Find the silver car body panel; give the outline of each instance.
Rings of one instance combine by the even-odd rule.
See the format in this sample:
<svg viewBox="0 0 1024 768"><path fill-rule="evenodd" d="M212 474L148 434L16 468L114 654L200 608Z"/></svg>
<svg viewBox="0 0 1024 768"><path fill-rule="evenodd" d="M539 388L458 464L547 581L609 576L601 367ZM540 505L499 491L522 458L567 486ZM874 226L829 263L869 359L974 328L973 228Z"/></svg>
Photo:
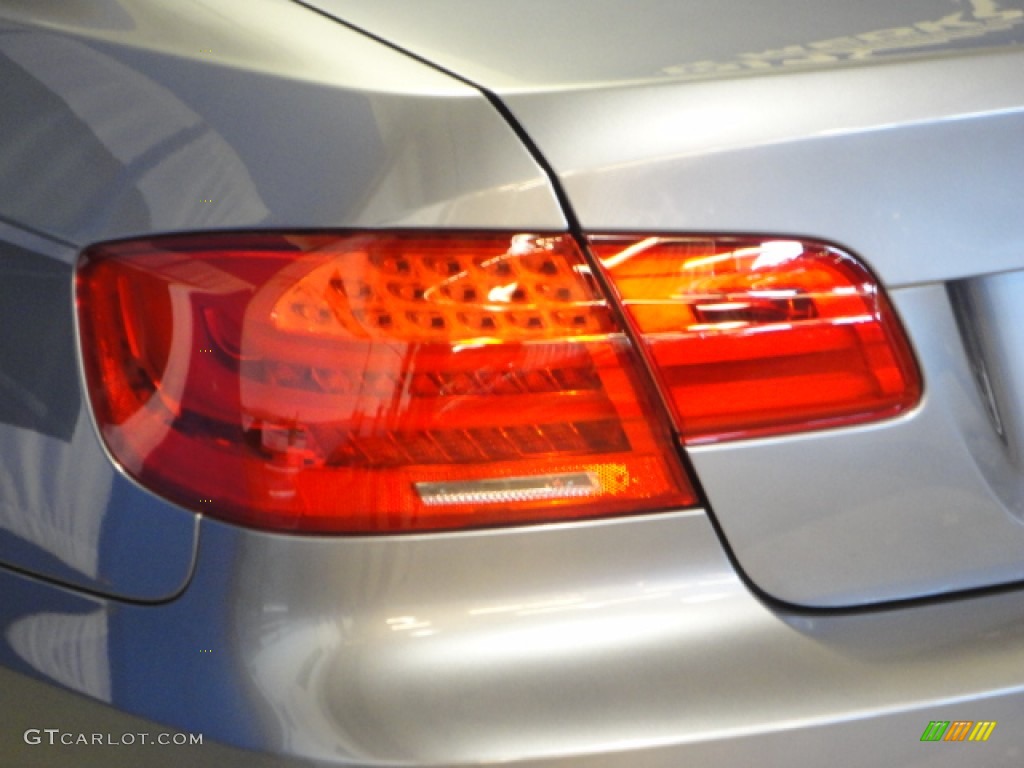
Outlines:
<svg viewBox="0 0 1024 768"><path fill-rule="evenodd" d="M744 232L832 239L862 258L891 291L924 372L925 399L919 412L888 424L767 441L739 442L691 451L704 490L738 560L758 584L778 598L807 605L837 605L903 598L1017 580L1024 576L1024 536L1020 508L990 483L1022 485L1024 475L1008 478L1000 438L978 407L980 399L945 292L947 282L1024 267L1024 220L1017 209L1024 196L1024 98L1024 53L1012 52L770 77L569 94L508 97L509 105L554 166L584 230ZM612 125L615 130L593 131L589 143L563 126ZM924 303L910 286L931 287L931 299Z"/></svg>
<svg viewBox="0 0 1024 768"><path fill-rule="evenodd" d="M746 574L767 593L797 604L821 606L855 605L1024 580L1024 510L1021 475L994 426L963 347L945 288L929 285L897 290L890 295L917 347L927 390L919 407L903 417L855 430L823 430L794 438L757 440L691 448L689 454L726 537Z"/></svg>
<svg viewBox="0 0 1024 768"><path fill-rule="evenodd" d="M277 227L465 227L565 229L565 221L548 181L509 126L479 92L299 6L277 0L235 2L111 0L87 4L55 4L42 11L36 3L0 3L0 53L3 57L5 90L17 97L0 134L0 218L77 245L162 232Z"/></svg>
<svg viewBox="0 0 1024 768"><path fill-rule="evenodd" d="M191 573L198 536L198 516L166 502L139 488L115 467L99 443L80 383L73 319L73 267L78 251L0 221L0 552L0 563L86 589L144 602L168 599L183 590Z"/></svg>
<svg viewBox="0 0 1024 768"><path fill-rule="evenodd" d="M855 250L888 282L926 375L926 399L898 422L697 450L690 454L720 524L700 509L622 519L437 535L348 538L273 535L202 519L150 497L112 468L90 423L77 371L37 391L12 374L9 389L44 406L0 424L4 538L0 584L0 706L9 715L0 750L17 762L65 760L68 764L462 766L502 762L526 768L663 768L734 765L892 766L1019 765L1024 739L1015 724L1024 708L1024 596L1010 589L849 611L805 609L769 597L825 607L926 595L1020 578L1015 413L1004 404L1020 372L1004 359L1014 336L999 333L973 346L963 340L1001 321L1017 289L1021 237L1013 199L1020 200L1019 96L1017 51L959 55L1017 41L1020 4L985 2L832 3L827 14L801 3L652 3L366 2L321 1L319 5L497 92L539 147L583 224L591 229L737 231L819 236ZM42 280L67 304L54 332L71 334L71 269L77 248L98 239L209 229L395 226L562 229L568 225L547 176L494 106L475 89L302 7L282 0L94 0L45 8L25 0L0 0L0 76L31 94L29 113L0 112L0 284L28 287ZM33 746L21 729L50 728L82 733L159 730L155 723L226 745L194 750ZM707 124L702 144L680 127L683 93L712 100L750 95L733 106L745 120L771 114L770 141L758 141L755 125ZM852 36L855 50L872 31L901 45L823 60L812 43L761 77L742 53ZM931 721L999 721L986 744L922 744L921 733ZM865 200L830 175L821 190L799 182L824 178L826 159L866 184L882 156L894 193ZM924 146L993 197L909 180L926 170ZM880 81L939 84L946 74L970 111L932 91L878 103ZM27 320L7 332L21 347L0 347L0 373L14 374L27 346L45 347L46 334ZM615 23L585 26L633 40L623 51L575 35L595 7ZM61 485L50 528L71 531L57 544L35 533L50 480ZM474 48L412 46L411 34L438 36L447 25ZM124 570L58 567L64 546ZM917 244L925 221L949 230L923 247L886 250L888 241ZM661 63L646 75L619 68L646 50ZM969 91L958 82L981 72L1003 79ZM379 21L410 12L405 39ZM91 493L84 475L110 482L117 494ZM801 95L807 83L830 108L816 111ZM883 203L898 196L915 208L896 217ZM812 471L820 492L795 476L802 465ZM57 405L62 396L79 403L70 419ZM784 217L772 224L759 219L762 204ZM593 140L589 162L572 145ZM60 68L38 52L60 50ZM562 19L554 35L538 19ZM736 482L740 466L759 486ZM859 82L842 100L830 91Z"/></svg>
<svg viewBox="0 0 1024 768"><path fill-rule="evenodd" d="M516 3L487 0L300 0L502 95L620 85L837 69L874 63L1013 45L1024 42L1024 4L1019 0L864 0L854 3L831 0L811 5L801 0L635 0L627 5L617 0L522 0Z"/></svg>
<svg viewBox="0 0 1024 768"><path fill-rule="evenodd" d="M988 419L945 294L944 282L1024 268L1024 219L1017 210L1024 195L1024 51L1005 45L1024 39L1022 3L948 2L837 4L806 15L787 3L731 3L721 17L698 24L702 40L689 45L690 19L722 8L720 3L651 3L584 37L556 45L573 4L530 18L545 30L534 38L499 24L516 13L498 3L447 4L465 13L455 25L427 22L415 3L320 0L315 4L496 92L551 166L583 232L683 232L813 237L837 243L861 257L893 293L924 371L926 399L914 413L890 423L769 440L741 441L690 450L700 482L738 563L758 586L781 600L809 606L840 606L901 599L1024 579L1024 532L1019 501L1024 474L1011 475L1001 439ZM839 41L804 48L821 53L797 62L784 41L822 41L841 34L879 50L839 56ZM708 61L775 61L772 67L706 67L702 73L665 64L681 47ZM523 45L494 45L499 28ZM786 49L788 58L752 55L775 47ZM544 62L517 68L510 56ZM487 16L476 35L464 27ZM614 13L609 4L590 10L588 14Z"/></svg>
<svg viewBox="0 0 1024 768"><path fill-rule="evenodd" d="M506 101L554 167L584 229L773 233L821 238L841 244L863 258L889 288L1022 268L1024 224L1015 204L1024 194L1024 78L1024 49L966 57L953 57L768 77L748 77L719 81L586 90L570 93L508 96Z"/></svg>
<svg viewBox="0 0 1024 768"><path fill-rule="evenodd" d="M176 231L264 228L422 226L560 230L567 226L547 178L497 111L477 91L289 2L247 0L230 13L223 2L125 2L77 4L0 3L0 75L5 101L0 113L0 333L0 562L94 591L147 601L168 599L182 589L191 571L198 517L145 493L113 467L96 434L81 388L73 320L73 270L79 248L95 241ZM41 349L48 350L46 369L38 364Z"/></svg>
<svg viewBox="0 0 1024 768"><path fill-rule="evenodd" d="M837 765L951 765L969 750L972 765L1013 765L1024 745L1014 723L1024 701L1024 599L1015 593L842 616L792 612L762 603L737 577L704 513L697 511L621 520L471 533L345 540L267 535L204 520L195 578L180 599L160 607L134 606L55 590L21 576L0 572L0 591L17 597L0 605L3 663L14 671L106 701L118 709L217 742L344 765L391 765L652 766L747 764L790 766L811 755L834 754ZM988 744L923 745L919 738L930 720L999 721Z"/></svg>

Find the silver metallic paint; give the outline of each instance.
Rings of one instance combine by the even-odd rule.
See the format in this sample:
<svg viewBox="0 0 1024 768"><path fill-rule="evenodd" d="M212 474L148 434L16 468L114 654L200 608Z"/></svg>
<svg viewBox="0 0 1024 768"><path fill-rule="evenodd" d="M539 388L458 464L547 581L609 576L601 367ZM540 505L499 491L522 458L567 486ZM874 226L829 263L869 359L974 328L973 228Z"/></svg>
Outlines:
<svg viewBox="0 0 1024 768"><path fill-rule="evenodd" d="M856 2L789 0L592 0L429 0L300 0L502 95L571 90L643 83L828 70L1024 43L1024 2L1015 0L860 0Z"/></svg>
<svg viewBox="0 0 1024 768"><path fill-rule="evenodd" d="M17 724L45 692L46 716L85 728L140 729L146 717L232 744L281 753L280 764L298 765L297 755L319 756L326 765L465 765L507 760L524 768L666 768L728 765L963 766L965 751L917 741L931 719L996 719L1001 723L990 742L968 755L972 765L1019 766L1024 742L1017 727L1024 704L1024 598L1014 592L844 615L795 611L757 599L737 576L702 511L621 520L462 534L349 540L266 535L203 520L194 578L178 598L163 605L141 605L89 595L0 567L0 704ZM58 217L80 203L59 177L39 170L46 197L66 207L21 206L10 177L0 177L0 215L22 222L0 235L28 243L27 225L79 244L89 237L148 232L155 225L180 228L415 222L431 225L544 227L561 216L536 167L522 175L524 152L472 92L281 3L141 2L134 0L59 4L40 22L38 3L2 0L0 52L15 14L41 44L49 33L84 66L108 67L123 88L116 102L129 115L127 92L174 118L179 144L165 144L155 128L134 130L157 161L90 193L106 221ZM963 461L979 455L971 440L990 440L982 409L938 285L897 292L897 303L934 375L921 410L901 423L845 432L855 453L879 431L917 430L916 452L934 436L964 435L952 448ZM337 77L348 78L338 98L356 112L367 100L391 116L377 136L404 143L384 177L397 181L398 201L368 203L377 187L363 179L352 196L324 181L357 164L367 144L339 142L328 154L312 139L333 123L316 99L333 92ZM728 23L745 35L741 42L700 55L724 57L792 34L802 39L851 33L849 19L879 18L877 28L904 23L903 9L950 9L946 2L835 4L830 13L793 14L807 5L778 1L759 18L752 3ZM1005 199L980 204L986 248L970 252L979 272L1013 267L1020 235ZM973 124L995 142L1010 177L1019 169L1014 136L1018 106L993 107L1017 85L992 85ZM283 151L315 172L308 191L297 182L276 193L271 174L290 167L267 140L242 139L257 113L276 131L299 131L302 140ZM215 208L173 198L177 178L198 178L201 195L216 186L202 171L212 161L231 182L229 197ZM579 135L532 95L536 121L551 120L542 148L568 152ZM651 201L638 177L608 188L627 219L645 216ZM181 765L176 753L76 751L75 765L108 765L113 758ZM669 153L651 158L652 179L677 180L663 200L667 216L680 190L699 201ZM956 246L942 243L915 263L934 279L973 273L955 265ZM762 202L783 182L808 193L783 175L759 182L740 172L751 152L720 156L733 182L757 184ZM270 112L296 89L315 115L316 133ZM491 147L456 140L467 124L451 116L463 103L465 96ZM243 754L216 747L188 754L189 765L251 764ZM360 63L376 61L398 96L367 95ZM913 148L934 115L890 145L870 141L888 129L853 131L870 146ZM65 134L69 142L99 137L103 147L124 148L95 120ZM69 754L27 751L7 729L0 748L24 762ZM597 91L576 117L592 129L608 120ZM821 156L791 135L787 145L811 177ZM573 50L590 52L584 64L627 59L580 37ZM469 163L455 180L439 178L434 152ZM720 4L664 3L655 7L696 9L706 26ZM500 170L487 169L487 181L462 183L492 151ZM540 70L565 52L539 34ZM613 163L580 170L590 181L619 173ZM240 100L218 105L228 82L246 83ZM581 5L551 3L578 30ZM902 67L845 69L886 79ZM1018 193L1017 182L990 171L1000 191ZM419 133L421 108L432 114L438 129ZM121 499L109 509L120 520L136 506ZM1006 515L983 503L985 519L1002 526ZM621 132L601 141L636 152ZM435 86L445 92L444 108L429 106ZM461 17L447 12L438 23L465 28ZM11 432L16 451L36 437ZM715 38L694 24L689 42ZM979 504L987 501L980 479L970 491ZM572 191L574 206L587 195L588 181ZM997 14L1012 4L972 2ZM219 82L200 82L207 63ZM941 328L922 331L935 310ZM874 248L860 249L882 273ZM33 246L55 260L53 243ZM369 56L344 63L346 49ZM203 126L190 134L191 114L199 115ZM643 16L633 5L620 21ZM363 9L402 7L375 1ZM281 35L288 45L260 45ZM309 38L325 45L305 53ZM714 179L710 165L697 180Z"/></svg>
<svg viewBox="0 0 1024 768"><path fill-rule="evenodd" d="M566 223L544 174L492 106L476 91L298 6L277 0L225 2L112 0L46 6L6 0L0 4L0 82L8 99L0 115L0 238L68 270L60 296L70 305L76 248L100 240L177 231L250 228L391 226L564 229ZM153 497L114 469L96 436L87 409L80 408L70 441L0 423L0 562L83 588L133 599L160 600L176 595L188 579L196 543L196 516ZM68 313L1 330L25 349L42 330L75 336ZM48 399L83 399L79 380L54 381ZM0 374L16 361L0 358Z"/></svg>
<svg viewBox="0 0 1024 768"><path fill-rule="evenodd" d="M505 101L554 167L585 230L676 231L801 235L835 242L863 258L889 288L1020 268L1024 254L1024 221L1017 202L1024 197L1024 51L1016 51L769 77L506 96Z"/></svg>
<svg viewBox="0 0 1024 768"><path fill-rule="evenodd" d="M954 292L964 297L967 303L964 314L958 321L972 326L964 332L970 333L975 343L973 365L983 372L984 384L979 388L990 397L995 427L1002 439L1007 473L1004 479L1013 481L995 483L1006 495L1006 505L1024 519L1024 500L1020 480L1024 467L1024 407L1017 393L1024 392L1024 364L1019 353L1024 344L1024 272L1016 271L975 278L954 286Z"/></svg>
<svg viewBox="0 0 1024 768"><path fill-rule="evenodd" d="M0 656L12 669L105 699L120 710L228 744L349 765L465 765L502 762L526 766L657 766L743 764L792 765L828 754L839 765L945 765L941 746L919 743L929 719L997 719L1001 725L971 764L1003 765L1022 752L1024 740L1014 725L1024 703L1024 598L1015 593L845 616L794 613L760 602L737 578L704 514L698 511L630 519L460 534L343 540L266 535L204 520L195 579L178 601L158 607L128 605L55 590L0 571L0 590L22 598L0 604ZM20 628L35 622L67 626L67 631L29 634Z"/></svg>
<svg viewBox="0 0 1024 768"><path fill-rule="evenodd" d="M945 289L937 285L894 290L890 296L916 346L927 390L920 407L901 418L856 429L823 430L794 437L754 440L688 449L691 458L726 538L746 574L767 593L789 602L820 607L862 604L1024 580L1024 530L1020 507L998 491L1009 480L1005 448L991 423L968 363Z"/></svg>
<svg viewBox="0 0 1024 768"><path fill-rule="evenodd" d="M496 110L475 90L289 2L278 0L160 0L104 0L88 4L96 14L85 19L79 4L29 5L7 1L0 5L0 51L5 77L37 96L31 103L18 102L6 133L0 136L0 217L75 244L170 231L288 227L479 227L557 230L566 226L547 179Z"/></svg>
<svg viewBox="0 0 1024 768"><path fill-rule="evenodd" d="M919 415L885 424L767 441L741 442L691 450L698 476L739 563L761 588L783 600L813 606L849 605L911 597L1024 579L1024 535L1017 512L1005 506L990 483L1005 484L972 379L964 374L962 347L940 283L1024 267L1024 141L1024 52L1005 44L1024 40L1024 3L1010 2L835 3L824 9L789 3L647 3L624 12L609 4L587 5L587 18L614 17L615 24L589 23L580 39L566 33L569 16L584 14L583 4L568 2L529 14L491 2L444 1L441 6L464 12L453 25L433 19L422 4L393 0L373 4L342 0L315 0L314 4L496 92L549 162L584 232L677 232L803 236L834 242L864 259L888 289L932 284L936 302L907 301L905 317L923 366L928 399ZM701 74L664 63L678 43L707 61L775 62L771 67L708 67ZM781 45L786 38L807 44L780 57L746 55ZM690 29L685 20L713 12L717 15ZM516 45L490 45L497 34L509 35ZM838 55L837 34L848 36L845 55ZM472 32L466 19L493 20ZM853 54L850 39L873 49ZM530 22L541 28L532 36L523 29Z"/></svg>
<svg viewBox="0 0 1024 768"><path fill-rule="evenodd" d="M0 422L0 561L10 566L82 588L136 600L155 601L170 598L183 589L190 575L198 539L198 516L146 493L114 467L100 443L84 400L76 361L71 360L67 370L59 369L70 380L54 380L46 387L22 396L35 398L31 405L45 414L55 401L74 398L78 405L65 426L66 436L21 424ZM40 341L55 333L74 338L71 270L78 253L72 249L0 222L0 242L16 247L65 275L66 281L53 287L56 302L66 302L68 310L58 316L25 315L22 322L4 325L0 373L9 383L17 380L10 367L24 363L25 354L45 359L57 352ZM21 262L9 263L0 244L0 280L5 285L23 277L26 269ZM7 390L4 397L15 398L18 393Z"/></svg>
<svg viewBox="0 0 1024 768"><path fill-rule="evenodd" d="M1017 501L1005 506L997 488L1006 484L996 435L980 407L977 389L966 368L959 333L951 319L942 282L1020 268L1024 263L1024 219L1017 210L1024 195L1024 54L1017 51L767 77L505 96L506 102L555 168L584 230L744 232L828 238L861 257L893 292L925 373L926 400L919 415L874 426L765 441L738 442L690 450L700 482L741 566L762 589L785 601L814 606L838 606L904 598L1024 579L1024 535ZM930 290L935 300L922 303L906 285Z"/></svg>

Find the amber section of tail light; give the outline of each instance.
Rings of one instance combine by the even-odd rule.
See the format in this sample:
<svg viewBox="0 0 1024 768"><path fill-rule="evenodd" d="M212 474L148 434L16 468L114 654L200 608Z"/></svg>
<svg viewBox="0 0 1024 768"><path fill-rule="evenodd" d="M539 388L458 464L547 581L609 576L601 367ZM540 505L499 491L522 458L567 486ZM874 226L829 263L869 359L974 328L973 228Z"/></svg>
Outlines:
<svg viewBox="0 0 1024 768"><path fill-rule="evenodd" d="M145 486L187 507L248 525L281 530L361 533L433 530L573 519L650 511L693 504L696 498L679 465L665 419L644 384L642 365L573 240L565 235L424 233L317 233L173 237L95 246L82 254L77 277L79 327L88 389L100 432L114 458Z"/></svg>
<svg viewBox="0 0 1024 768"><path fill-rule="evenodd" d="M606 235L591 237L590 244L639 337L684 442L691 444L790 433L891 418L913 407L921 397L921 380L905 333L875 278L854 257L823 243L761 238Z"/></svg>

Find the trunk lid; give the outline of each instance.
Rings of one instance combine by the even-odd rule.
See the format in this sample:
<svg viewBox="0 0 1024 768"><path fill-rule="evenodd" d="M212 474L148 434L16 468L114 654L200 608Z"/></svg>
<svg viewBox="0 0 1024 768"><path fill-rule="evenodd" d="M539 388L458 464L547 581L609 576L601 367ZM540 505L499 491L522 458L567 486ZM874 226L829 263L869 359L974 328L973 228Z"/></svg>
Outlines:
<svg viewBox="0 0 1024 768"><path fill-rule="evenodd" d="M754 585L778 599L807 606L846 606L910 598L1024 580L1024 475L1018 462L1024 435L1018 415L1022 364L1013 333L1024 261L1024 141L1024 50L1024 4L1017 2L918 0L904 3L702 2L443 2L316 0L311 4L497 94L549 164L584 232L755 234L823 239L859 256L880 277L907 329L924 376L925 396L917 409L899 419L858 427L690 448L688 453L729 546Z"/></svg>

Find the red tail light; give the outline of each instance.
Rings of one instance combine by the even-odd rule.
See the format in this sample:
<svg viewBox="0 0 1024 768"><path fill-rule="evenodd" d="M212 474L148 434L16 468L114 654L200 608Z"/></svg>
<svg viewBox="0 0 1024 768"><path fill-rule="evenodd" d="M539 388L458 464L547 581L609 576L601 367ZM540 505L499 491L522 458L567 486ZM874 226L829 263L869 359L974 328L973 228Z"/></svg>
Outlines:
<svg viewBox="0 0 1024 768"><path fill-rule="evenodd" d="M84 254L78 274L79 319L87 383L100 429L114 457L144 485L186 506L259 527L316 531L361 532L443 529L601 516L683 506L695 502L635 353L573 240L566 235L364 234L169 237L95 247ZM589 243L639 338L679 433L688 444L783 433L889 418L915 405L921 394L920 378L899 323L872 276L854 258L823 244L747 238L640 237L593 236Z"/></svg>
<svg viewBox="0 0 1024 768"><path fill-rule="evenodd" d="M441 529L640 512L695 502L627 340L570 236L352 234L177 237L94 247L83 256L78 275L79 318L87 383L101 433L114 457L140 482L186 506L263 528L350 532Z"/></svg>
<svg viewBox="0 0 1024 768"><path fill-rule="evenodd" d="M901 326L873 277L853 258L830 246L796 241L735 238L597 236L589 240L638 333L684 440L691 444L844 425L894 416L915 405L922 390L918 372Z"/></svg>

